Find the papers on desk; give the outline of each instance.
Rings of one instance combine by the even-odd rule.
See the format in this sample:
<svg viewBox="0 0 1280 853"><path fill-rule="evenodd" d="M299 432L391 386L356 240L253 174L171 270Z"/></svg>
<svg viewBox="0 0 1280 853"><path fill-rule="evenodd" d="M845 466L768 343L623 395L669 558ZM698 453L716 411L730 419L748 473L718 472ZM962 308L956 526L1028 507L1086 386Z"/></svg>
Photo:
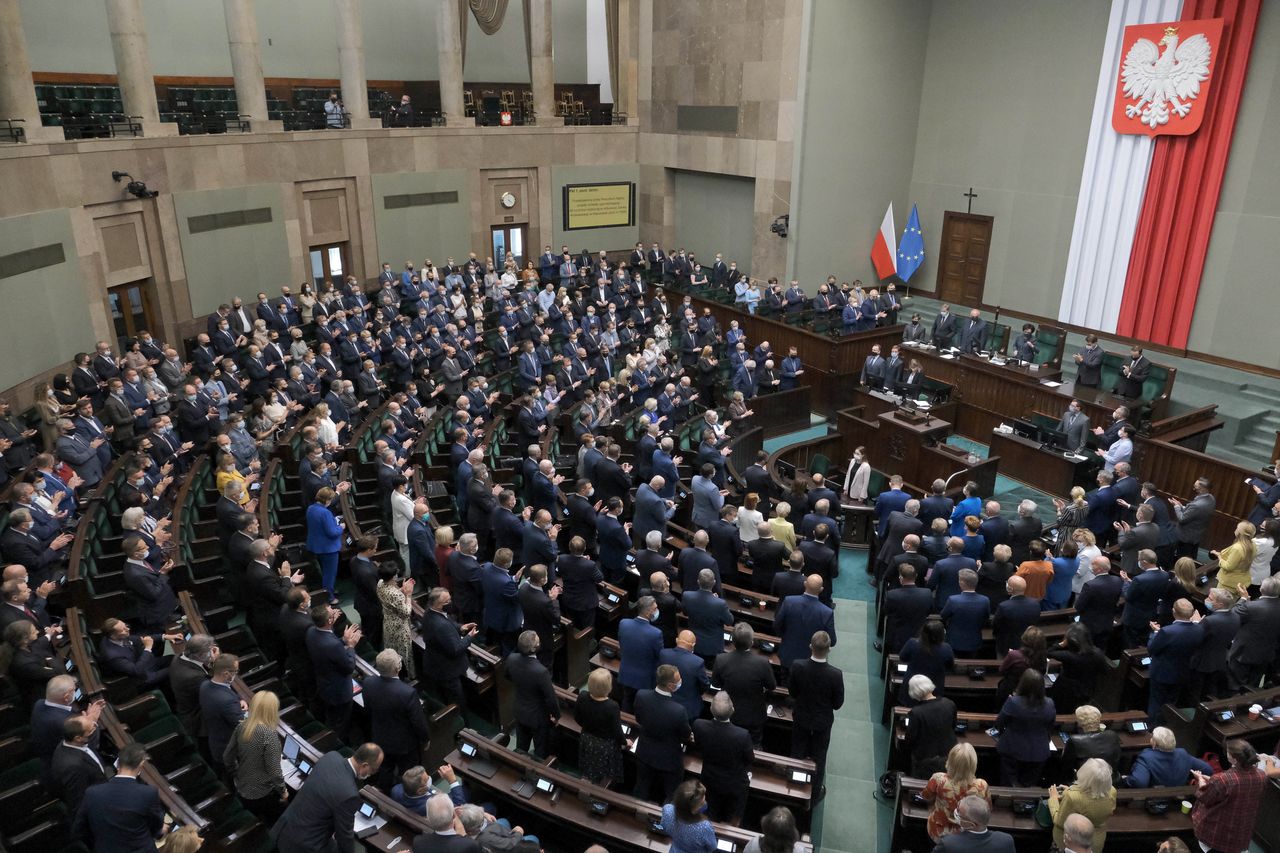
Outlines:
<svg viewBox="0 0 1280 853"><path fill-rule="evenodd" d="M354 817L354 832L357 837L362 839L374 834L387 824L387 820L379 814L375 813L372 818L366 817L364 813L357 811Z"/></svg>
<svg viewBox="0 0 1280 853"><path fill-rule="evenodd" d="M940 358L947 360L953 360L957 357L951 353L941 353Z"/></svg>
<svg viewBox="0 0 1280 853"><path fill-rule="evenodd" d="M1063 384L1060 382L1044 379L1040 380L1040 384L1050 388L1055 388L1059 387Z"/></svg>

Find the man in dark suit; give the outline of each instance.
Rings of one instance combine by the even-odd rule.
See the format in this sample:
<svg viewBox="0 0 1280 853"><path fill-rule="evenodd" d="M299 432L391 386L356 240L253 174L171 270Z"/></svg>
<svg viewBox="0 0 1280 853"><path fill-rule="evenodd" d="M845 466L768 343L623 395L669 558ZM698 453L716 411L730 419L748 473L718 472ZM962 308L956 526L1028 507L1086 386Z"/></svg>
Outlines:
<svg viewBox="0 0 1280 853"><path fill-rule="evenodd" d="M482 624L490 641L498 643L503 654L509 654L515 647L517 637L522 625L522 615L518 601L519 582L523 574L523 569L511 575L512 554L509 548L500 548L492 561L482 566L481 582L483 590L483 609Z"/></svg>
<svg viewBox="0 0 1280 853"><path fill-rule="evenodd" d="M537 658L539 638L533 630L525 630L518 636L516 651L506 657L505 675L515 686L514 702L516 729L515 747L519 750L529 751L541 758L553 754L548 745L551 731L561 714L549 670Z"/></svg>
<svg viewBox="0 0 1280 853"><path fill-rule="evenodd" d="M448 589L434 587L427 595L427 610L424 615L420 632L425 644L424 654L425 670L428 677L434 681L442 699L446 702L458 705L460 710L465 710L466 703L460 680L468 668L468 650L479 630L474 622L467 622L460 626L445 614L453 600Z"/></svg>
<svg viewBox="0 0 1280 853"><path fill-rule="evenodd" d="M886 571L897 565L896 557L904 551L903 541L908 535L921 536L925 530L919 516L921 502L915 499L906 500L904 509L892 511L885 520L885 529L879 540L881 544L877 557L878 579L882 580Z"/></svg>
<svg viewBox="0 0 1280 853"><path fill-rule="evenodd" d="M1031 541L1040 538L1043 526L1037 514L1037 505L1029 500L1022 500L1019 505L1017 518L1009 525L1008 543L1012 551L1011 562L1016 567L1029 558L1029 546ZM1107 526L1112 522L1108 517Z"/></svg>
<svg viewBox="0 0 1280 853"><path fill-rule="evenodd" d="M122 620L112 617L103 622L103 638L99 646L98 658L104 672L113 676L121 675L133 678L141 689L150 689L163 683L167 678L171 658L162 656L164 640L182 640L180 634L162 635L160 649L154 649L157 637L150 635L132 636L128 625Z"/></svg>
<svg viewBox="0 0 1280 853"><path fill-rule="evenodd" d="M646 483L641 483L637 490L634 506L632 534L639 541L645 541L649 533L656 531L661 537L665 536L667 523L676 511L674 501L663 497L660 493L665 487L666 481L662 476L654 476Z"/></svg>
<svg viewBox="0 0 1280 853"><path fill-rule="evenodd" d="M991 616L990 600L976 592L978 577L977 570L964 569L959 572L960 593L950 597L940 612L947 629L947 639L957 657L974 658L982 645L982 631Z"/></svg>
<svg viewBox="0 0 1280 853"><path fill-rule="evenodd" d="M90 746L97 729L97 720L84 715L70 716L63 722L63 740L54 750L47 779L50 784L50 790L56 792L69 812L75 814L89 788L105 782L113 775L114 767Z"/></svg>
<svg viewBox="0 0 1280 853"><path fill-rule="evenodd" d="M372 558L377 549L377 537L364 535L354 543L358 553L350 559L349 565L354 589L354 606L359 616L361 629L372 642L379 645L383 642L382 636L383 610L377 595L377 589L379 570ZM277 612L282 601L273 602L272 613ZM281 595L289 590L283 587Z"/></svg>
<svg viewBox="0 0 1280 853"><path fill-rule="evenodd" d="M815 800L825 796L824 778L826 760L834 718L834 712L842 707L845 699L843 676L841 670L827 662L832 638L824 631L818 631L812 637L810 643L810 658L793 661L789 682L789 691L793 703L792 758L811 758L815 763L815 778L811 781Z"/></svg>
<svg viewBox="0 0 1280 853"><path fill-rule="evenodd" d="M1016 848L1012 836L1005 832L990 830L988 826L991 808L987 800L982 797L970 795L962 799L955 811L959 831L940 837L933 853L1015 853ZM1075 817L1084 818L1083 814L1068 816L1068 821Z"/></svg>
<svg viewBox="0 0 1280 853"><path fill-rule="evenodd" d="M1136 523L1132 527L1125 521L1114 522L1119 533L1118 538L1122 571L1136 573L1138 565L1138 554L1143 550L1157 551L1160 540L1160 530L1152 521L1154 510L1146 504L1136 507Z"/></svg>
<svg viewBox="0 0 1280 853"><path fill-rule="evenodd" d="M335 635L334 627L343 612L323 602L312 607L313 625L306 635L306 645L315 677L318 701L322 711L322 719L343 740L347 740L353 703L352 677L355 671L354 649L363 635L359 626L347 625L341 638Z"/></svg>
<svg viewBox="0 0 1280 853"><path fill-rule="evenodd" d="M1126 647L1131 648L1145 645L1150 631L1150 624L1156 621L1159 605L1171 576L1159 567L1154 550L1146 549L1139 552L1137 556L1139 572L1130 579L1126 573L1121 573L1124 580L1123 595L1125 603L1121 621L1125 634Z"/></svg>
<svg viewBox="0 0 1280 853"><path fill-rule="evenodd" d="M1096 335L1090 334L1085 337L1085 347L1072 357L1077 366L1076 386L1080 387L1097 388L1100 383L1103 354Z"/></svg>
<svg viewBox="0 0 1280 853"><path fill-rule="evenodd" d="M1172 606L1174 621L1162 627L1157 626L1147 645L1148 652L1151 658L1149 695L1147 713L1152 724L1157 726L1162 720L1165 702L1177 702L1181 688L1189 681L1192 657L1202 643L1204 633L1199 615L1189 600L1180 597Z"/></svg>
<svg viewBox="0 0 1280 853"><path fill-rule="evenodd" d="M1273 517L1273 509L1276 503L1280 501L1280 460L1277 460L1270 470L1277 478L1274 482L1259 478L1250 478L1247 482L1255 494L1255 505L1251 510L1247 520L1259 529L1264 521Z"/></svg>
<svg viewBox="0 0 1280 853"><path fill-rule="evenodd" d="M975 560L962 555L964 540L960 537L950 537L946 540L948 556L937 561L928 577L927 586L935 592L935 607L940 613L950 598L960 592L959 573L966 568L977 572L978 565Z"/></svg>
<svg viewBox="0 0 1280 853"><path fill-rule="evenodd" d="M357 748L351 758L344 758L340 752L332 751L323 755L272 829L270 835L280 853L355 853L354 816L360 804L359 788L365 780L377 774L383 761L383 750L376 743L366 743Z"/></svg>
<svg viewBox="0 0 1280 853"><path fill-rule="evenodd" d="M619 658L619 682L622 687L622 710L629 712L633 709L638 691L653 689L655 674L663 646L661 631L653 622L657 615L657 603L650 595L638 599L635 617L621 621L618 628Z"/></svg>
<svg viewBox="0 0 1280 853"><path fill-rule="evenodd" d="M984 516L979 527L979 533L984 539L983 562L990 562L993 558L995 545L1008 544L1010 526L1008 521L1001 516L1001 505L997 502L992 500L985 503L984 510Z"/></svg>
<svg viewBox="0 0 1280 853"><path fill-rule="evenodd" d="M716 694L710 704L712 720L699 719L692 722L694 739L703 760L701 779L706 788L707 815L710 820L738 825L744 812L750 783L749 775L755 755L750 733L731 722L734 706L728 693L722 690Z"/></svg>
<svg viewBox="0 0 1280 853"><path fill-rule="evenodd" d="M1095 646L1105 650L1113 633L1117 606L1123 593L1124 582L1119 575L1111 574L1111 564L1109 556L1094 557L1091 563L1092 575L1084 584L1076 599L1075 608L1081 624L1088 628Z"/></svg>
<svg viewBox="0 0 1280 853"><path fill-rule="evenodd" d="M163 832L165 811L156 789L142 781L138 776L147 759L145 747L133 741L122 748L118 758L119 771L109 780L86 791L71 827L71 837L81 841L97 853L130 853L154 848L156 840Z"/></svg>
<svg viewBox="0 0 1280 853"><path fill-rule="evenodd" d="M558 601L561 587L555 586L547 587L547 566L536 562L527 568L525 577L519 586L517 598L522 613L524 629L535 631L539 639L537 658L549 670L553 668L555 638L560 629L561 614Z"/></svg>
<svg viewBox="0 0 1280 853"><path fill-rule="evenodd" d="M882 607L885 619L884 646L888 654L897 654L906 642L917 635L933 608L933 596L930 590L916 585L917 569L909 563L898 564L899 587L888 591L884 597Z"/></svg>
<svg viewBox="0 0 1280 853"><path fill-rule="evenodd" d="M1280 641L1280 577L1274 575L1262 581L1259 598L1251 601L1246 590L1232 610L1240 617L1240 627L1228 656L1228 666L1232 688L1241 691L1257 689L1261 680L1275 660L1277 645Z"/></svg>
<svg viewBox="0 0 1280 853"><path fill-rule="evenodd" d="M1129 358L1123 363L1113 391L1119 396L1129 398L1138 398L1142 396L1143 386L1150 372L1151 366L1150 360L1146 358L1141 347L1133 345L1130 350Z"/></svg>
<svg viewBox="0 0 1280 853"><path fill-rule="evenodd" d="M610 444L603 458L596 462L594 470L590 475L596 487L596 496L607 503L610 498L616 497L623 502L623 516L630 513L631 465L620 463L621 446L617 444Z"/></svg>
<svg viewBox="0 0 1280 853"><path fill-rule="evenodd" d="M681 605L688 618L688 623L696 638L694 650L709 665L713 664L717 656L724 651L723 631L735 623L726 602L714 592L715 576L711 569L703 569L698 573L696 588L686 586L681 598Z"/></svg>
<svg viewBox="0 0 1280 853"><path fill-rule="evenodd" d="M940 349L951 347L958 330L958 325L955 317L950 312L950 306L945 303L941 305L939 314L934 319L931 332L931 340L934 346Z"/></svg>
<svg viewBox="0 0 1280 853"><path fill-rule="evenodd" d="M1175 533L1176 537L1176 553L1177 557L1188 556L1194 558L1198 552L1200 543L1207 530L1216 508L1216 499L1210 492L1210 481L1204 477L1199 477L1193 486L1194 496L1190 502L1184 503L1176 499L1171 499L1170 504L1176 517Z"/></svg>
<svg viewBox="0 0 1280 853"><path fill-rule="evenodd" d="M252 560L245 569L243 587L248 604L248 622L263 651L272 659L279 658L283 640L277 625L280 609L286 602L289 591L305 580L302 571L294 571L286 559L278 567L273 566L276 549L272 540L257 539L248 547ZM378 631L373 637L380 640L380 621L369 628Z"/></svg>
<svg viewBox="0 0 1280 853"><path fill-rule="evenodd" d="M122 546L128 558L123 566L123 579L136 604L139 620L143 629L150 632L160 632L171 624L177 607L177 598L169 579L169 573L175 564L169 559L158 569L146 560L151 546L140 536L129 536L124 539Z"/></svg>
<svg viewBox="0 0 1280 853"><path fill-rule="evenodd" d="M380 787L387 791L403 772L422 763L422 747L429 739L429 726L420 697L414 687L398 678L403 663L399 653L392 649L385 649L377 655L374 664L379 675L366 677L362 683L362 691L364 706L371 724L371 740L383 749L384 757L378 779Z"/></svg>
<svg viewBox="0 0 1280 853"><path fill-rule="evenodd" d="M77 688L75 678L69 675L59 675L51 678L45 689L45 697L34 704L30 722L30 734L28 739L31 754L41 759L43 772L47 773L51 765L54 752L65 737L64 724L68 718L82 715L96 723L105 705L105 700L97 700L87 705L81 713L74 706L74 695ZM87 745L97 751L101 733L96 727Z"/></svg>
<svg viewBox="0 0 1280 853"><path fill-rule="evenodd" d="M757 538L748 543L746 548L751 566L751 588L757 592L768 593L775 575L786 570L786 562L789 555L786 546L774 538L772 526L767 522L762 522L757 525Z"/></svg>
<svg viewBox="0 0 1280 853"><path fill-rule="evenodd" d="M206 736L200 705L200 687L209 677L209 666L216 654L216 648L213 638L206 634L194 634L186 643L182 653L169 667L169 679L170 689L174 697L174 710L181 720L189 735L198 740Z"/></svg>
<svg viewBox="0 0 1280 853"><path fill-rule="evenodd" d="M654 780L659 784L659 801L667 802L683 777L684 770L682 746L690 739L691 731L686 712L674 695L681 685L679 669L670 665L661 665L656 670L656 689L640 691L635 700L635 717L641 731L635 748L636 766L635 797L649 800Z"/></svg>
<svg viewBox="0 0 1280 853"><path fill-rule="evenodd" d="M601 570L609 582L616 584L622 583L626 572L626 558L632 547L631 524L622 522L620 518L624 505L620 498L612 497L606 500L604 510L595 517Z"/></svg>
<svg viewBox="0 0 1280 853"><path fill-rule="evenodd" d="M691 724L701 715L703 704L703 693L708 688L710 683L704 659L695 652L696 638L693 631L685 629L679 632L673 648L663 648L659 658L660 663L674 666L679 670L681 685L675 694L675 698L685 709Z"/></svg>
<svg viewBox="0 0 1280 853"><path fill-rule="evenodd" d="M286 594L286 603L279 609L278 622L286 654L285 679L291 690L306 703L311 704L315 701L315 680L306 638L313 624L311 616L311 601L308 591L299 587L295 587Z"/></svg>
<svg viewBox="0 0 1280 853"><path fill-rule="evenodd" d="M727 691L734 704L733 722L750 731L754 745L760 746L767 713L769 695L777 685L772 666L768 659L753 650L754 632L750 625L740 621L734 627L732 636L733 650L718 655L713 666L712 681L715 687Z"/></svg>
<svg viewBox="0 0 1280 853"><path fill-rule="evenodd" d="M225 750L247 706L235 693L232 683L239 672L239 660L235 654L222 653L212 661L210 678L200 683L199 698L201 720L208 737L212 768L220 774L225 770L223 760Z"/></svg>
<svg viewBox="0 0 1280 853"><path fill-rule="evenodd" d="M903 478L896 474L889 477L889 488L875 497L875 508L877 519L877 536L881 542L885 538L891 514L896 511L901 513L912 499L909 494L902 490Z"/></svg>
<svg viewBox="0 0 1280 853"><path fill-rule="evenodd" d="M831 591L834 579L839 576L838 555L835 549L829 544L831 529L827 524L819 524L815 527L812 539L806 539L798 544L798 549L804 556L804 571L806 575L818 575L822 578L823 584L820 594L820 600L828 606L832 605Z"/></svg>
<svg viewBox="0 0 1280 853"><path fill-rule="evenodd" d="M1235 598L1231 591L1219 587L1210 591L1205 604L1211 611L1199 621L1202 632L1201 643L1191 657L1189 668L1189 680L1183 692L1184 696L1199 701L1201 697L1216 698L1228 696L1228 654L1241 625L1240 616L1231 608Z"/></svg>
<svg viewBox="0 0 1280 853"><path fill-rule="evenodd" d="M706 528L709 539L708 550L717 563L720 581L733 583L739 580L738 566L744 550L737 521L738 511L736 507L728 505L721 508L718 519Z"/></svg>
<svg viewBox="0 0 1280 853"><path fill-rule="evenodd" d="M776 574L771 585L770 594L780 600L788 596L803 594L805 579L805 557L803 552L795 549L788 558L788 566L787 571Z"/></svg>
<svg viewBox="0 0 1280 853"><path fill-rule="evenodd" d="M992 620L993 633L998 655L1003 656L1009 649L1020 647L1022 633L1029 627L1040 622L1040 601L1026 596L1026 580L1016 575L1009 578L1006 584L1007 599L997 606Z"/></svg>
<svg viewBox="0 0 1280 853"><path fill-rule="evenodd" d="M705 531L700 530L694 533L691 545L682 549L679 555L678 562L682 589L691 590L696 588L699 572L703 569L710 569L715 573L716 581L713 591L718 595L722 594L719 566L714 557L707 552L709 537Z"/></svg>
<svg viewBox="0 0 1280 853"><path fill-rule="evenodd" d="M920 502L919 518L924 528L929 528L934 520L940 518L949 520L955 502L944 494L946 487L945 481L938 479L931 484L931 493Z"/></svg>
<svg viewBox="0 0 1280 853"><path fill-rule="evenodd" d="M774 629L781 641L777 654L783 668L784 680L792 663L806 655L813 635L819 631L826 631L833 646L836 641L833 609L818 599L822 591L823 579L820 575L812 574L805 579L805 590L802 595L786 597L779 605L774 620Z"/></svg>
<svg viewBox="0 0 1280 853"><path fill-rule="evenodd" d="M959 339L959 349L966 353L976 353L985 348L985 344L987 336L987 323L982 318L979 309L973 308L970 312L970 316L960 328Z"/></svg>

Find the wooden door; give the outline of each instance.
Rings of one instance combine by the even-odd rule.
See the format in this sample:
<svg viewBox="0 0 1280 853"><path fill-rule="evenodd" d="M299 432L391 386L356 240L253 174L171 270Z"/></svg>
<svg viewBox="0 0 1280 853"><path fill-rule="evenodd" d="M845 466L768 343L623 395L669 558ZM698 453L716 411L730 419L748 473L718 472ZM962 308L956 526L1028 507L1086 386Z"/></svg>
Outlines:
<svg viewBox="0 0 1280 853"><path fill-rule="evenodd" d="M953 211L946 211L944 220L935 292L939 300L969 307L983 305L983 291L994 217Z"/></svg>
<svg viewBox="0 0 1280 853"><path fill-rule="evenodd" d="M117 340L117 352L122 353L126 350L125 342L135 337L142 331L156 329L146 280L108 288L108 304Z"/></svg>

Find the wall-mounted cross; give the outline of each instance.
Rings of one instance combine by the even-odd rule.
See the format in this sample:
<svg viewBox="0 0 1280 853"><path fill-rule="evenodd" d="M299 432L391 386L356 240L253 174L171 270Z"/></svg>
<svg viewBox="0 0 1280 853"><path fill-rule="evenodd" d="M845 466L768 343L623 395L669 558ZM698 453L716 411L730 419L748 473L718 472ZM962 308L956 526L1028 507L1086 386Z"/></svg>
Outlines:
<svg viewBox="0 0 1280 853"><path fill-rule="evenodd" d="M968 192L962 195L968 198L968 213L972 213L972 207L973 199L977 197L977 194L973 192L973 187L970 187Z"/></svg>

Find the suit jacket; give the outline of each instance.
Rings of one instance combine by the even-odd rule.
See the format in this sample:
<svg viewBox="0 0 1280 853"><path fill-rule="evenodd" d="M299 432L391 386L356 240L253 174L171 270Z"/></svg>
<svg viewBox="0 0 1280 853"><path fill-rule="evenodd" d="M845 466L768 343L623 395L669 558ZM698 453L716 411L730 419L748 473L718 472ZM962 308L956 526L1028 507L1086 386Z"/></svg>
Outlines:
<svg viewBox="0 0 1280 853"><path fill-rule="evenodd" d="M515 686L515 719L519 724L535 728L545 725L553 718L559 719L560 709L549 670L534 656L515 652L506 657L505 675Z"/></svg>
<svg viewBox="0 0 1280 853"><path fill-rule="evenodd" d="M160 659L158 653L146 652L138 636L131 636L123 646L111 640L104 639L99 645L98 658L103 670L114 675L124 675L143 682L151 687L163 673L159 673Z"/></svg>
<svg viewBox="0 0 1280 853"><path fill-rule="evenodd" d="M752 567L751 584L755 591L768 593L775 575L786 570L786 563L789 555L785 545L774 538L758 538L748 543L746 548Z"/></svg>
<svg viewBox="0 0 1280 853"><path fill-rule="evenodd" d="M661 771L677 771L683 768L683 753L680 747L689 740L691 730L685 709L674 697L664 695L655 690L645 689L638 693L635 700L635 717L641 731L635 750L636 760Z"/></svg>
<svg viewBox="0 0 1280 853"><path fill-rule="evenodd" d="M1248 601L1240 600L1232 609L1240 618L1240 627L1228 656L1230 660L1249 665L1265 665L1274 660L1277 644L1280 640L1280 598L1260 598Z"/></svg>
<svg viewBox="0 0 1280 853"><path fill-rule="evenodd" d="M224 750L241 718L240 700L230 685L219 684L206 679L199 687L200 712L209 740L210 752L216 762L221 762Z"/></svg>
<svg viewBox="0 0 1280 853"><path fill-rule="evenodd" d="M720 721L709 719L697 719L692 724L693 735L703 762L700 779L712 790L745 791L749 784L748 774L754 761L755 754L750 732L728 721Z"/></svg>
<svg viewBox="0 0 1280 853"><path fill-rule="evenodd" d="M962 322L959 339L959 347L962 352L975 353L984 348L987 335L987 322L980 318L976 321L966 317Z"/></svg>
<svg viewBox="0 0 1280 853"><path fill-rule="evenodd" d="M1180 684L1186 681L1191 670L1190 663L1203 638L1204 631L1199 623L1175 621L1161 628L1148 643L1148 652L1151 658L1150 675L1153 682L1165 684Z"/></svg>
<svg viewBox="0 0 1280 853"><path fill-rule="evenodd" d="M541 588L534 585L527 579L520 582L517 597L523 617L523 629L534 631L539 636L541 643L540 658L546 660L554 651L555 636L559 629L561 616L558 600L554 600Z"/></svg>
<svg viewBox="0 0 1280 853"><path fill-rule="evenodd" d="M995 830L987 830L980 833L968 831L941 836L933 849L933 853L1015 853L1016 849L1012 836L1004 832Z"/></svg>
<svg viewBox="0 0 1280 853"><path fill-rule="evenodd" d="M117 777L86 792L73 824L71 835L89 846L97 853L144 853L155 849L155 839L162 831L165 811L156 789L137 778Z"/></svg>
<svg viewBox="0 0 1280 853"><path fill-rule="evenodd" d="M114 773L111 763L99 755L99 763L81 750L61 742L54 750L48 778L52 782L51 790L55 790L70 812L74 813L81 803L89 788L106 782Z"/></svg>
<svg viewBox="0 0 1280 853"><path fill-rule="evenodd" d="M522 622L522 616L518 601L518 584L514 577L505 570L492 563L484 563L481 578L484 605L482 622L485 627L501 632L514 632L520 629Z"/></svg>
<svg viewBox="0 0 1280 853"><path fill-rule="evenodd" d="M719 513L724 504L724 497L720 494L720 490L713 480L704 478L699 475L693 478L691 482L691 489L693 497L691 519L695 528L707 529L719 519Z"/></svg>
<svg viewBox="0 0 1280 853"><path fill-rule="evenodd" d="M592 481L596 490L596 497L606 502L613 497L617 497L623 501L623 515L629 511L631 502L630 495L631 480L629 475L623 471L619 463L606 457L596 462L592 476Z"/></svg>
<svg viewBox="0 0 1280 853"><path fill-rule="evenodd" d="M793 660L809 656L809 647L813 634L820 630L829 633L832 647L836 645L837 638L835 629L833 609L822 603L816 596L803 594L790 596L782 600L775 615L774 630L781 640L777 655L783 667L790 667Z"/></svg>
<svg viewBox="0 0 1280 853"><path fill-rule="evenodd" d="M612 577L616 577L624 571L626 556L631 547L631 540L619 519L607 513L601 513L596 518L596 522L600 563L602 567L610 572Z"/></svg>
<svg viewBox="0 0 1280 853"><path fill-rule="evenodd" d="M751 650L735 650L720 654L716 659L713 667L712 682L729 693L735 708L732 721L749 729L762 727L766 719L769 693L777 686L772 666L766 658Z"/></svg>
<svg viewBox="0 0 1280 853"><path fill-rule="evenodd" d="M1124 587L1123 596L1125 604L1121 622L1128 628L1142 629L1157 618L1158 606L1171 576L1160 569L1149 569L1139 573Z"/></svg>
<svg viewBox="0 0 1280 853"><path fill-rule="evenodd" d="M421 632L425 644L424 657L426 664L426 669L436 680L441 681L460 677L466 673L468 667L467 648L472 644L472 637L463 637L460 633L458 624L442 613L432 610L427 610L423 618Z"/></svg>
<svg viewBox="0 0 1280 853"><path fill-rule="evenodd" d="M967 568L976 571L978 567L976 561L970 558L959 555L952 555L939 560L934 565L927 582L928 587L935 591L935 605L940 612L944 608L949 598L960 593L958 576L960 571Z"/></svg>
<svg viewBox="0 0 1280 853"><path fill-rule="evenodd" d="M954 506L954 501L944 495L929 495L920 501L919 519L927 530L934 519L941 518L949 520Z"/></svg>
<svg viewBox="0 0 1280 853"><path fill-rule="evenodd" d="M907 515L904 511L895 510L889 514L885 520L885 530L880 536L881 546L877 559L879 563L892 569L895 565L894 560L899 554L903 553L902 540L908 535L913 534L923 536L924 526L919 517Z"/></svg>
<svg viewBox="0 0 1280 853"><path fill-rule="evenodd" d="M372 726L371 739L389 754L417 754L429 737L429 726L423 707L422 701L414 687L398 678L390 678L379 675L366 677L362 683L364 705Z"/></svg>
<svg viewBox="0 0 1280 853"><path fill-rule="evenodd" d="M1040 623L1040 604L1036 599L1022 595L1009 598L998 605L992 620L993 633L998 653L1020 647L1021 635L1027 627Z"/></svg>
<svg viewBox="0 0 1280 853"><path fill-rule="evenodd" d="M1094 638L1105 637L1113 630L1117 604L1121 597L1124 585L1122 580L1118 575L1109 574L1093 577L1086 581L1076 599L1075 608L1081 623L1087 627Z"/></svg>
<svg viewBox="0 0 1280 853"><path fill-rule="evenodd" d="M618 626L618 638L620 650L620 662L619 681L624 686L636 689L652 689L655 683L656 671L663 646L661 630L650 622L637 617L624 620Z"/></svg>
<svg viewBox="0 0 1280 853"><path fill-rule="evenodd" d="M125 584L134 595L139 615L145 626L157 626L162 624L173 614L177 607L177 598L167 576L148 567L131 562L126 562L123 571Z"/></svg>
<svg viewBox="0 0 1280 853"><path fill-rule="evenodd" d="M63 727L65 720L76 712L50 705L43 699L39 699L34 704L30 724L29 742L32 754L41 759L45 773L50 769L54 753L64 736ZM96 750L100 739L100 729L92 736L89 746Z"/></svg>
<svg viewBox="0 0 1280 853"><path fill-rule="evenodd" d="M556 572L563 583L562 604L566 609L573 611L584 611L593 609L600 603L597 584L604 580L602 572L595 562L586 557L563 554L557 559Z"/></svg>
<svg viewBox="0 0 1280 853"><path fill-rule="evenodd" d="M708 551L716 561L721 579L729 578L731 580L737 576L739 560L744 550L738 526L724 519L717 519L715 523L706 528L709 538Z"/></svg>
<svg viewBox="0 0 1280 853"><path fill-rule="evenodd" d="M680 671L682 682L674 697L685 709L689 720L694 721L700 716L703 706L703 695L710 683L703 658L694 652L677 647L663 649L659 657L659 663L674 666Z"/></svg>
<svg viewBox="0 0 1280 853"><path fill-rule="evenodd" d="M1079 449L1085 447L1087 437L1089 433L1089 418L1081 412L1072 412L1068 411L1061 420L1057 429L1067 434L1067 443L1070 449Z"/></svg>
<svg viewBox="0 0 1280 853"><path fill-rule="evenodd" d="M634 508L632 532L637 541L643 542L648 533L655 530L665 534L667 523L674 513L675 507L668 507L663 498L646 483L642 483L637 489Z"/></svg>
<svg viewBox="0 0 1280 853"><path fill-rule="evenodd" d="M330 705L341 705L352 701L352 677L355 670L355 653L332 631L323 631L313 626L307 632L306 643L316 683L318 696L322 701Z"/></svg>
<svg viewBox="0 0 1280 853"><path fill-rule="evenodd" d="M1127 378L1121 371L1117 378L1116 391L1120 396L1134 398L1142 396L1142 386L1150 372L1151 362L1143 355L1136 360L1129 359L1120 366L1130 368L1130 374Z"/></svg>
<svg viewBox="0 0 1280 853"><path fill-rule="evenodd" d="M168 669L170 687L175 699L174 710L182 721L188 733L192 736L205 736L205 730L201 708L200 692L201 686L209 677L205 668L199 664L184 657L176 657Z"/></svg>
<svg viewBox="0 0 1280 853"><path fill-rule="evenodd" d="M793 721L796 726L813 731L830 730L834 720L834 712L843 706L845 695L842 671L826 661L819 662L809 658L795 660L790 667L788 687L793 703Z"/></svg>
<svg viewBox="0 0 1280 853"><path fill-rule="evenodd" d="M947 640L954 649L973 652L982 646L982 630L986 625L991 613L990 601L987 597L974 592L962 592L950 597L940 614L947 626Z"/></svg>
<svg viewBox="0 0 1280 853"><path fill-rule="evenodd" d="M733 617L726 602L712 592L702 590L695 585L686 588L681 597L681 604L689 620L689 627L696 635L695 653L705 657L721 654L724 650L723 631L733 625Z"/></svg>
<svg viewBox="0 0 1280 853"><path fill-rule="evenodd" d="M1011 562L1016 566L1027 560L1029 553L1028 545L1031 541L1041 537L1043 527L1038 517L1020 515L1009 524L1008 543L1012 552ZM1113 519L1108 518L1108 526Z"/></svg>
<svg viewBox="0 0 1280 853"><path fill-rule="evenodd" d="M270 831L280 853L318 853L332 851L339 853L355 853L353 817L360 804L359 785L349 761L335 750L322 756L300 790L291 799L288 807Z"/></svg>
<svg viewBox="0 0 1280 853"><path fill-rule="evenodd" d="M958 329L956 316L949 313L945 314L940 313L935 316L932 326L931 338L935 345L941 347L950 347Z"/></svg>
<svg viewBox="0 0 1280 853"><path fill-rule="evenodd" d="M1177 541L1184 543L1199 543L1203 537L1213 516L1216 505L1216 500L1211 494L1198 495L1183 507L1182 512L1177 513L1176 531Z"/></svg>
<svg viewBox="0 0 1280 853"><path fill-rule="evenodd" d="M483 606L483 592L481 580L482 576L481 566L474 556L466 554L459 549L454 551L447 560L447 568L452 584L453 602L457 612L465 617L482 614Z"/></svg>
<svg viewBox="0 0 1280 853"><path fill-rule="evenodd" d="M1082 357L1082 361L1077 364L1076 385L1097 388L1101 378L1101 368L1103 357L1103 352L1100 346L1082 348L1079 353Z"/></svg>
<svg viewBox="0 0 1280 853"><path fill-rule="evenodd" d="M1240 628L1241 623L1240 616L1233 610L1214 611L1206 615L1199 623L1202 629L1201 644L1191 657L1190 666L1191 671L1201 673L1225 672L1230 648Z"/></svg>
<svg viewBox="0 0 1280 853"><path fill-rule="evenodd" d="M1121 566L1124 571L1133 575L1138 569L1138 552L1144 549L1154 550L1158 547L1160 538L1160 530L1153 522L1135 524L1127 531L1122 530L1118 537L1121 559Z"/></svg>

